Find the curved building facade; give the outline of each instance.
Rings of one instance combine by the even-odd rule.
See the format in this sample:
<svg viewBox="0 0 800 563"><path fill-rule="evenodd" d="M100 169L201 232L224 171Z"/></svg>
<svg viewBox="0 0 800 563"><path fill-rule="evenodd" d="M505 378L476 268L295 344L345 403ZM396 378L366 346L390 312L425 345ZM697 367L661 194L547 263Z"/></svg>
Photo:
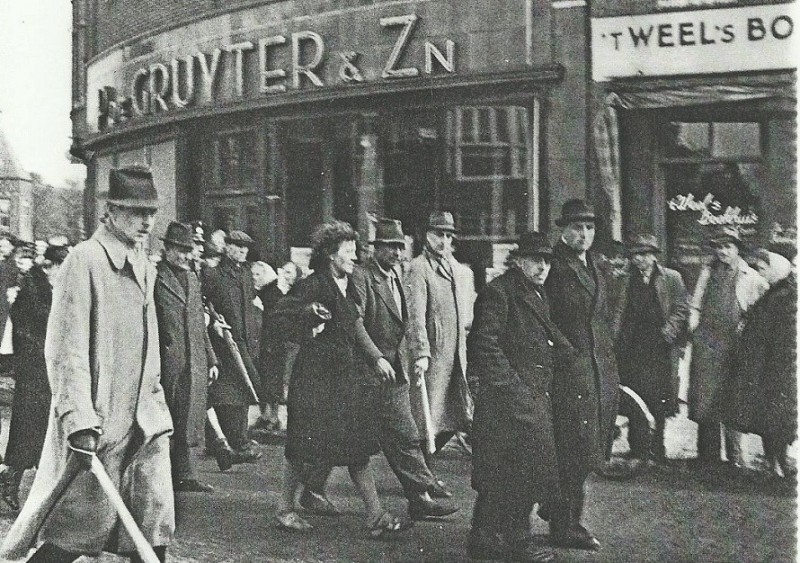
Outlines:
<svg viewBox="0 0 800 563"><path fill-rule="evenodd" d="M416 236L431 210L452 210L461 231L460 256L477 267L491 266L503 245L528 228L546 229L566 198L588 196L587 99L591 87L588 50L589 11L584 1L512 0L310 1L177 1L169 3L75 0L73 119L76 152L88 165L87 217L90 230L101 211L110 168L135 161L150 165L165 204L160 227L164 229L168 219L203 219L211 228L245 229L257 240L261 257L277 261L306 246L315 223L334 217L349 221L368 237L374 216L399 217L408 233Z"/></svg>

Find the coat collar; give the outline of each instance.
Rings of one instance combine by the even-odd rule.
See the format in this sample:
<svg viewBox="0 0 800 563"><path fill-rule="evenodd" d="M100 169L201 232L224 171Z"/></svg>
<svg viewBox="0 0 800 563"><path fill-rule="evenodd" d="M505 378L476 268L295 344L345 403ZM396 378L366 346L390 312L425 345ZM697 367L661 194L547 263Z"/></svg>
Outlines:
<svg viewBox="0 0 800 563"><path fill-rule="evenodd" d="M453 280L453 272L454 270L452 262L447 258L443 256L439 256L435 254L426 247L423 251L433 270L442 277L452 282ZM448 272L444 265L445 261L450 268Z"/></svg>
<svg viewBox="0 0 800 563"><path fill-rule="evenodd" d="M555 254L563 259L566 264L575 274L578 280L588 293L593 296L597 292L596 281L588 269L595 267L593 255L589 250L586 254L587 266L584 266L582 262L577 256L575 252L566 245L563 241L559 241L556 245L554 250Z"/></svg>
<svg viewBox="0 0 800 563"><path fill-rule="evenodd" d="M541 296L537 296L533 289L533 284L526 279L523 273L515 268L511 268L508 272L509 279L512 281L513 285L520 294L524 303L531 308L534 313L539 320L552 335L555 328L550 319L549 304L543 287L538 290Z"/></svg>
<svg viewBox="0 0 800 563"><path fill-rule="evenodd" d="M372 277L375 282L376 294L384 301L389 311L402 323L402 312L398 311L394 296L392 293L387 272L382 269L374 257L370 261L369 266L369 270ZM398 275L397 285L401 298L401 303L405 305L405 298L402 286Z"/></svg>
<svg viewBox="0 0 800 563"><path fill-rule="evenodd" d="M116 270L121 270L124 266L134 248L130 247L124 243L105 225L101 225L95 233L92 238L98 242L103 248L112 264ZM136 271L131 267L134 278L143 291L149 291L155 284L151 263L147 260L145 265L146 279L140 279L136 277Z"/></svg>
<svg viewBox="0 0 800 563"><path fill-rule="evenodd" d="M187 296L180 282L170 266L166 262L166 260L162 260L156 267L158 274L156 282L161 283L166 289L177 297L182 303L186 303Z"/></svg>

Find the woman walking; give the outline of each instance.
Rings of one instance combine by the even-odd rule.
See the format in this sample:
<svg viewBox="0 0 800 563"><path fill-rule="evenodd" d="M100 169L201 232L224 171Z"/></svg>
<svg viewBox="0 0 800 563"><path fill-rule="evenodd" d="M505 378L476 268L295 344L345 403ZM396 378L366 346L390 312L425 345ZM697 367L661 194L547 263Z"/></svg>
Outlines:
<svg viewBox="0 0 800 563"><path fill-rule="evenodd" d="M44 347L47 324L51 305L53 283L61 264L68 254L68 247L49 247L44 254L45 261L40 265L34 265L22 279L19 292L10 310L13 328L13 345L15 352L15 390L12 403L12 417L5 461L7 467L0 477L3 501L13 510L19 510L19 487L24 470L38 465L48 423L51 396L44 356Z"/></svg>
<svg viewBox="0 0 800 563"><path fill-rule="evenodd" d="M395 535L410 525L383 510L369 464L369 457L379 452L373 412L372 388L360 379L360 362L368 362L380 380L394 380L394 371L367 334L359 313L357 293L350 280L355 264L357 234L348 223L334 220L318 227L314 234L314 244L311 263L314 273L298 285L296 294L288 296L277 306L273 331L301 345L293 367L288 396L288 419L284 492L277 520L281 528L299 531L310 529L311 525L295 511L295 502L307 472L321 466L346 466L364 504L366 524L370 537L385 538Z"/></svg>

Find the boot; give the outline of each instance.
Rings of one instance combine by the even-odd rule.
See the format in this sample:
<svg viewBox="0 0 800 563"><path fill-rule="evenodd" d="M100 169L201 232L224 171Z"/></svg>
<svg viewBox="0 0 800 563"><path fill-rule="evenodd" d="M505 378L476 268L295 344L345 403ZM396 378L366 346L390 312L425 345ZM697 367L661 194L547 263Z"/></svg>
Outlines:
<svg viewBox="0 0 800 563"><path fill-rule="evenodd" d="M19 493L19 489L22 477L22 471L15 470L14 468L9 466L0 476L2 480L0 484L2 488L2 500L14 511L20 510Z"/></svg>

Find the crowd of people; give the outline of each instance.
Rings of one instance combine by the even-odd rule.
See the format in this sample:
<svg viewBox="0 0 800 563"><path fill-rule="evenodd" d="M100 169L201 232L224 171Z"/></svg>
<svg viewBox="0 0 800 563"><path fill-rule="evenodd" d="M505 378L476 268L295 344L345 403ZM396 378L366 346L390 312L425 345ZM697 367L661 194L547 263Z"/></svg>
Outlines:
<svg viewBox="0 0 800 563"><path fill-rule="evenodd" d="M435 473L435 454L456 436L472 450L472 485L477 494L467 548L471 558L552 562L555 552L532 539L528 521L533 509L549 524L552 547L597 550L601 542L582 524L587 477L608 462L619 412L629 417L629 457L665 464L665 421L678 411L678 362L692 343L688 416L698 424L698 457L705 463L720 463L723 435L727 462L741 465L741 432L761 434L770 469L784 478L797 474L786 452L796 436L796 273L790 248L750 250L734 227L716 229L708 241L713 254L690 294L680 272L661 264L661 242L650 233L637 233L627 242L624 268L592 250L599 218L584 200L567 200L555 222L560 229L555 246L547 233L525 232L509 255L505 271L485 285L473 305L464 287L466 267L452 256L457 227L450 212L432 212L426 226L422 253L407 261L408 239L399 220L378 219L365 257L358 254L359 237L350 224L335 219L316 227L308 269L289 261L276 268L262 260L248 261L256 242L243 230L205 232L203 224L170 222L162 239L164 251L153 261L143 252L160 203L149 171L137 166L111 171L106 215L94 236L70 249L67 240L13 250L0 238L1 323L8 321L16 382L9 442L0 481L4 503L20 512L2 547L3 557L33 561L68 562L107 550L141 560L128 529L119 526L116 510L87 469L99 458L133 514L137 526L162 562L175 531L175 493L214 491L198 477L196 455L202 442L222 472L262 456L252 432L274 432L285 438L283 489L274 523L280 528L304 534L314 526L308 516L340 513L325 491L332 468L345 466L363 503L365 533L376 540L396 537L418 520L446 517L459 510L446 483ZM369 460L380 452L385 456L408 501L407 517L384 510ZM26 502L20 511L19 486L23 470L39 467ZM632 405L621 398L620 388L640 400ZM261 411L253 426L248 424L251 406Z"/></svg>

